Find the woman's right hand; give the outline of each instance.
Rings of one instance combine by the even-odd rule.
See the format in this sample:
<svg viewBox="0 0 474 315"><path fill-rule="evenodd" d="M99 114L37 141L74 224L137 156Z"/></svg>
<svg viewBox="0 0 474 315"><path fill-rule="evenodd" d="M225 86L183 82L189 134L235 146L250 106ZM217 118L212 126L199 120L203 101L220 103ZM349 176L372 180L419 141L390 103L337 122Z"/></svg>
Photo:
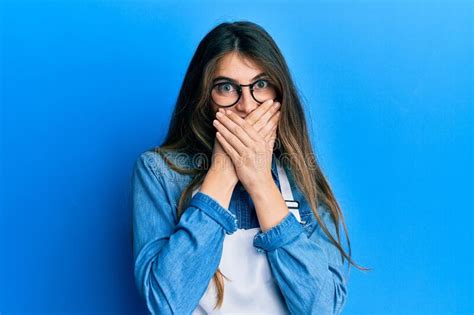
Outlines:
<svg viewBox="0 0 474 315"><path fill-rule="evenodd" d="M230 185L234 187L238 183L238 178L234 166L230 157L225 151L222 147L216 137L214 140L214 144L212 156L211 166L209 171L218 173L222 176L220 176L225 183Z"/></svg>
<svg viewBox="0 0 474 315"><path fill-rule="evenodd" d="M200 188L200 191L208 195L217 201L222 206L227 209L229 206L233 191L238 181L234 166L231 159L223 149L216 137L215 137L211 163L211 164L209 169Z"/></svg>

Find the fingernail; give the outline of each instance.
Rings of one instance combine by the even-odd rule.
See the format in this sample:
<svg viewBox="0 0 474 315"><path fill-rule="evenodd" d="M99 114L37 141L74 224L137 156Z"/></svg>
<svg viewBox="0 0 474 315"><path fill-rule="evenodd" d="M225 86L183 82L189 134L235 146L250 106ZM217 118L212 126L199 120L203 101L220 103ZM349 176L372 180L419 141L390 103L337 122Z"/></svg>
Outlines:
<svg viewBox="0 0 474 315"><path fill-rule="evenodd" d="M216 115L218 117L220 117L224 115L220 112L217 112Z"/></svg>
<svg viewBox="0 0 474 315"><path fill-rule="evenodd" d="M275 102L274 104L277 108L278 106L279 108L280 104L279 102Z"/></svg>

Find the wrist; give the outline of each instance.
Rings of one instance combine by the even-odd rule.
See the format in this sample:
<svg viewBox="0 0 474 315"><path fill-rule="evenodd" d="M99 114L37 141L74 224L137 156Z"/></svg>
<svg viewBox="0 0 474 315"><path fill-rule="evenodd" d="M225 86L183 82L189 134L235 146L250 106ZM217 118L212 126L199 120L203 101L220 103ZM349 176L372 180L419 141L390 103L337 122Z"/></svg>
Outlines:
<svg viewBox="0 0 474 315"><path fill-rule="evenodd" d="M238 181L238 179L234 171L228 171L225 169L221 168L221 166L215 165L213 167L209 168L209 169L204 180L205 181L211 182L215 182L223 188L226 189L233 189L236 185Z"/></svg>
<svg viewBox="0 0 474 315"><path fill-rule="evenodd" d="M270 175L259 181L252 181L252 183L248 186L250 187L245 187L252 199L260 199L264 198L269 195L269 192L271 192L275 190L275 188L278 192L278 187L277 187L275 182L270 173Z"/></svg>
<svg viewBox="0 0 474 315"><path fill-rule="evenodd" d="M227 178L221 173L213 171L208 171L201 186L200 191L212 197L225 208L229 206L233 191L237 182L235 183Z"/></svg>

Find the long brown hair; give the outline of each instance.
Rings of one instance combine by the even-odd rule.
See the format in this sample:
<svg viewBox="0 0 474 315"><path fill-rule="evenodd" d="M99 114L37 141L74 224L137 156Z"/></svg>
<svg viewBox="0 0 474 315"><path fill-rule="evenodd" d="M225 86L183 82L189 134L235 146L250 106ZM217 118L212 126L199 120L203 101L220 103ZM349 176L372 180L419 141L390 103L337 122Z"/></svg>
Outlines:
<svg viewBox="0 0 474 315"><path fill-rule="evenodd" d="M200 42L187 70L179 94L166 138L160 146L155 149L172 169L180 173L193 175L191 182L183 191L178 202L178 221L182 214L193 190L201 184L208 170L209 163L194 169L184 169L172 163L166 156L167 151L183 153L200 158L204 161L211 161L215 132L212 122L214 118L211 106L209 93L214 72L219 61L225 54L233 52L250 59L261 66L278 88L281 105L281 117L278 125L275 152L283 164L291 170L296 183L309 203L317 221L324 232L341 253L343 263L345 258L353 265L362 270L370 270L356 264L351 258L351 249L349 237L342 212L330 187L318 164L309 139L304 111L285 60L273 39L260 25L246 21L230 22L220 24L211 30ZM336 227L337 241L333 237L321 218L317 208L320 203L324 203L329 210ZM218 292L216 307L222 307L224 291L223 275L218 268L213 278ZM339 225L342 221L349 249L349 255L345 251L340 240Z"/></svg>

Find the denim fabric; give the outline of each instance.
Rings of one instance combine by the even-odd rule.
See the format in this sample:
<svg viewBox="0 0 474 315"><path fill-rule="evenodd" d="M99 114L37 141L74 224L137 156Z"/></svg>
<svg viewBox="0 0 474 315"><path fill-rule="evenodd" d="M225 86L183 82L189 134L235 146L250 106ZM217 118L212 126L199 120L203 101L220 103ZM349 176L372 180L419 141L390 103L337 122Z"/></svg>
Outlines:
<svg viewBox="0 0 474 315"><path fill-rule="evenodd" d="M132 177L134 274L137 288L151 314L191 314L198 304L219 265L222 255L224 238L237 230L259 227L255 208L249 195L239 182L234 190L227 210L210 196L199 191L192 197L178 223L177 216L177 205L181 192L191 180L191 175L182 175L170 169L158 153L147 150L139 156L134 165ZM266 255L274 277L280 288L286 304L291 314L340 314L347 298L346 267L338 250L329 240L319 226L309 205L294 182L291 172L285 167L295 199L300 203L301 224L291 212L278 224L264 233L260 231L254 237L253 245L262 255ZM167 153L167 157L182 167L198 166L198 160L184 155ZM332 236L336 238L335 226L325 205L320 204L318 209ZM272 175L276 185L280 188L274 154L272 162Z"/></svg>

